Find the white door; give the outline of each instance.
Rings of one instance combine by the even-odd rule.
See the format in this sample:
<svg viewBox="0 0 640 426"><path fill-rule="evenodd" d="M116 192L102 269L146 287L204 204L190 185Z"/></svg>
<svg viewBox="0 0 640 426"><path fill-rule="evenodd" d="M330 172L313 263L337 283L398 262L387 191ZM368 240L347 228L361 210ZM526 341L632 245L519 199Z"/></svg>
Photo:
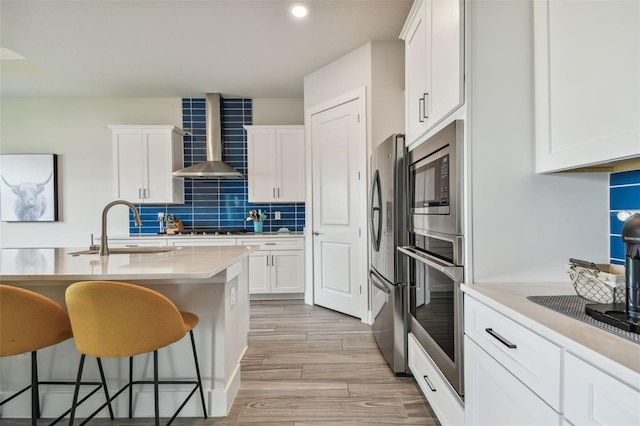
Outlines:
<svg viewBox="0 0 640 426"><path fill-rule="evenodd" d="M313 257L314 303L362 319L366 314L366 305L363 313L362 302L367 297L366 218L366 132L364 118L364 98L356 98L311 116L312 182L313 196Z"/></svg>

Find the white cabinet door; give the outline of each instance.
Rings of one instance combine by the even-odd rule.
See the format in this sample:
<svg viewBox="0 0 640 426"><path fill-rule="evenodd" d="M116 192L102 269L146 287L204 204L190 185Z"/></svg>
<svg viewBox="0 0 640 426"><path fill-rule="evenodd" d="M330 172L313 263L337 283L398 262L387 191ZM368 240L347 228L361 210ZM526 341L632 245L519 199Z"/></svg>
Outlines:
<svg viewBox="0 0 640 426"><path fill-rule="evenodd" d="M184 203L184 186L182 178L174 177L172 173L183 166L183 155L182 132L173 126L110 126L113 132L114 158L114 197L137 203Z"/></svg>
<svg viewBox="0 0 640 426"><path fill-rule="evenodd" d="M536 172L545 172L569 169L622 159L640 155L640 50L640 2L619 0L605 1L563 1L542 0L534 1L535 87Z"/></svg>
<svg viewBox="0 0 640 426"><path fill-rule="evenodd" d="M286 202L301 202L305 200L304 145L304 126L245 126L247 133L248 171L248 201L253 202L269 202L273 203Z"/></svg>
<svg viewBox="0 0 640 426"><path fill-rule="evenodd" d="M405 61L406 119L406 136L407 144L411 141L417 140L424 132L426 128L425 119L425 95L427 92L427 49L426 45L427 41L427 35L425 9L425 3L420 1L415 12L415 17L407 31L405 42Z"/></svg>
<svg viewBox="0 0 640 426"><path fill-rule="evenodd" d="M284 128L276 130L277 142L277 184L276 188L277 202L301 202L305 200L305 191L306 183L305 179L304 154L304 130L301 128Z"/></svg>
<svg viewBox="0 0 640 426"><path fill-rule="evenodd" d="M475 425L498 426L529 425L533 426L552 425L557 426L561 424L561 416L545 403L472 340L465 335L465 425Z"/></svg>
<svg viewBox="0 0 640 426"><path fill-rule="evenodd" d="M464 56L463 29L463 2L459 0L416 0L400 37L405 40L406 128L406 143L409 145L421 139L428 131L441 122L463 103L463 60Z"/></svg>
<svg viewBox="0 0 640 426"><path fill-rule="evenodd" d="M304 260L303 251L299 250L285 250L281 251L270 251L271 258L270 262L271 268L271 293L295 293L304 292Z"/></svg>
<svg viewBox="0 0 640 426"><path fill-rule="evenodd" d="M249 256L249 269L248 273L249 281L249 288L250 294L257 294L270 293L271 269L268 264L270 256L270 252L266 251L256 251Z"/></svg>
<svg viewBox="0 0 640 426"><path fill-rule="evenodd" d="M463 82L463 70L462 13L463 3L458 0L433 0L431 4L431 43L430 58L427 63L430 71L430 82L429 86L431 95L427 97L425 105L428 118L426 127L431 127L441 121L462 104Z"/></svg>
<svg viewBox="0 0 640 426"><path fill-rule="evenodd" d="M567 420L576 425L616 425L620 426L631 425L640 425L640 390L632 388L578 358L571 353L567 353L565 359L565 387L564 391L565 401L565 416Z"/></svg>
<svg viewBox="0 0 640 426"><path fill-rule="evenodd" d="M248 143L247 147L248 153L248 202L273 202L276 198L276 191L277 181L276 172L277 168L276 161L277 154L276 143L276 135L274 129L262 129L248 130Z"/></svg>

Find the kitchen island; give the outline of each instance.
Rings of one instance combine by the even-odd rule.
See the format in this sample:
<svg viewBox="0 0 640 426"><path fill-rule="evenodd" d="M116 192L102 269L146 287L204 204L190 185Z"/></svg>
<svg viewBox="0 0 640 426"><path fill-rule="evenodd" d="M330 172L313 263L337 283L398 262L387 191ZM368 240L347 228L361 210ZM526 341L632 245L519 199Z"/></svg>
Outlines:
<svg viewBox="0 0 640 426"><path fill-rule="evenodd" d="M170 298L180 310L193 312L201 319L194 332L208 412L212 416L226 416L240 386L240 361L246 349L249 326L248 255L257 248L250 246L227 246L219 247L197 246L193 247L173 247L158 253L112 254L106 257L95 254L74 255L79 249L42 248L1 249L0 282L28 289L49 297L65 307L64 294L66 287L75 282L90 280L124 281L153 289ZM80 356L71 339L60 344L38 351L40 380L75 380ZM196 377L189 341L188 337L159 351L159 368L161 379L183 379ZM25 385L30 373L30 358L27 354L0 359L0 380L1 398ZM41 401L43 417L55 417L69 407L74 387L42 387ZM160 416L170 416L190 390L178 385L163 385L160 390ZM116 390L127 380L128 359L103 359L109 388ZM153 417L153 389L149 386L137 386L134 398L134 417ZM30 417L30 399L26 396L3 406L2 417ZM151 355L140 355L135 358L134 374L152 378ZM102 404L104 398L97 394L80 407L77 417L83 417ZM198 398L192 398L180 414L186 417L200 417L202 413ZM85 368L84 380L99 380L96 362L89 358ZM116 417L127 417L127 397L117 398L114 406ZM106 410L98 415L106 416Z"/></svg>

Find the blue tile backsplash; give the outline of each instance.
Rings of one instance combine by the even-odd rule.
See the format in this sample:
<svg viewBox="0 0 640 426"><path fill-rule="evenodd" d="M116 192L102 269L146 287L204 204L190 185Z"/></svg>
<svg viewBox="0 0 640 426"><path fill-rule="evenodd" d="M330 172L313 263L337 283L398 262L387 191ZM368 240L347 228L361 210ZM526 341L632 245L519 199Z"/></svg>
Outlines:
<svg viewBox="0 0 640 426"><path fill-rule="evenodd" d="M624 244L622 243L620 234L623 223L616 218L617 213L622 210L640 210L640 170L634 170L610 174L610 207L610 262L617 264L624 264Z"/></svg>
<svg viewBox="0 0 640 426"><path fill-rule="evenodd" d="M246 180L211 180L185 179L185 204L137 205L144 225L138 228L134 224L132 215L130 215L130 235L156 234L159 232L158 213L162 211L166 215L174 215L183 221L185 229L202 228L241 228L253 231L253 223L245 220L251 209L261 209L269 213L264 225L264 232L273 232L284 226L293 231L302 231L305 224L305 203L279 204L256 204L248 202L248 184ZM247 174L247 137L243 125L252 125L252 100L243 98L230 98L222 100L223 161L243 173ZM206 139L205 98L182 98L183 128L192 134L184 137L184 167L206 160ZM281 212L281 220L274 220L274 211Z"/></svg>

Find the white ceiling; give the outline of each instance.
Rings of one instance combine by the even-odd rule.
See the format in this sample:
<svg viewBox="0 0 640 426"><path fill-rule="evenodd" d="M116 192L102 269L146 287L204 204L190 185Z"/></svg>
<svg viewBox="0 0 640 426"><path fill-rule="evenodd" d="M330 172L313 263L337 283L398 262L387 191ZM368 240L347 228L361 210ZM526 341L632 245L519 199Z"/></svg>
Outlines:
<svg viewBox="0 0 640 426"><path fill-rule="evenodd" d="M289 98L303 96L303 77L369 41L397 40L413 0L304 0L310 6L310 14L300 22L293 19L288 12L291 1L277 0L202 0L137 0L115 1L80 0L1 0L0 5L0 45L22 55L26 60L0 60L0 96L5 97L116 96L151 97L180 97L199 96L208 92L218 92L228 96Z"/></svg>

